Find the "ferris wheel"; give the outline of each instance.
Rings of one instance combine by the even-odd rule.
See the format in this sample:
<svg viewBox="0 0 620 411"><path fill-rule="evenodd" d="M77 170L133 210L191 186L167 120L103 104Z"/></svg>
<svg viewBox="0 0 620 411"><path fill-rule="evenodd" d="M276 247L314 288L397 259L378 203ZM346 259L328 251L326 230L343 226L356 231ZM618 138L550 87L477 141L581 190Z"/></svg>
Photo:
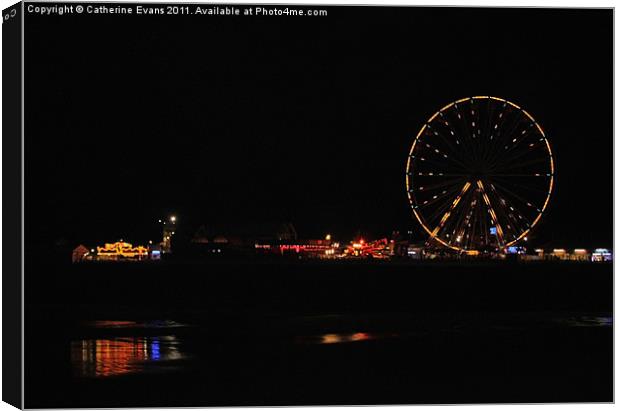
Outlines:
<svg viewBox="0 0 620 411"><path fill-rule="evenodd" d="M529 113L515 104L502 98L487 96L476 96L458 100L447 105L432 116L421 128L411 146L406 166L406 184L409 201L415 216L430 238L451 249L472 254L485 250L500 250L522 241L539 221L549 202L554 181L554 162L550 145L541 127Z"/></svg>

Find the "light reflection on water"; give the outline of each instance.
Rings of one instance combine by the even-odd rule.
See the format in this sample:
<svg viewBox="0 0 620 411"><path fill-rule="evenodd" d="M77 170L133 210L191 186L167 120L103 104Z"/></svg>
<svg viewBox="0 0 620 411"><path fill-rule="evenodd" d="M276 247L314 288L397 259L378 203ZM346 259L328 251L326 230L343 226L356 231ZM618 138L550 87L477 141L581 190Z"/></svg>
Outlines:
<svg viewBox="0 0 620 411"><path fill-rule="evenodd" d="M328 333L311 336L297 337L296 342L310 344L337 344L357 342L362 341L405 338L415 336L440 333L471 332L476 333L482 330L507 331L533 331L544 328L553 327L567 328L580 327L613 327L613 317L592 315L588 316L540 317L522 317L518 316L498 317L490 320L486 317L479 321L475 318L467 319L459 322L447 321L431 321L413 328L404 326L387 333L364 332L346 333Z"/></svg>
<svg viewBox="0 0 620 411"><path fill-rule="evenodd" d="M577 317L572 317L558 321L565 325L576 327L611 327L613 324L613 317L609 316L579 316Z"/></svg>
<svg viewBox="0 0 620 411"><path fill-rule="evenodd" d="M320 344L336 344L357 342L381 339L393 337L397 337L397 334L384 334L361 332L354 333L332 333L315 336L305 337L300 337L296 340L301 343Z"/></svg>
<svg viewBox="0 0 620 411"><path fill-rule="evenodd" d="M178 348L178 342L175 336L161 336L159 337L132 337L78 340L71 343L71 359L75 375L79 377L106 377L162 369L157 363L178 360L184 357Z"/></svg>
<svg viewBox="0 0 620 411"><path fill-rule="evenodd" d="M358 332L353 334L326 334L321 337L321 344L328 344L348 342L361 341L368 340L373 338L370 334Z"/></svg>
<svg viewBox="0 0 620 411"><path fill-rule="evenodd" d="M171 320L160 320L138 321L102 320L98 320L94 321L87 321L82 323L87 327L102 329L135 328L144 328L148 329L159 328L168 328L187 327L187 325Z"/></svg>

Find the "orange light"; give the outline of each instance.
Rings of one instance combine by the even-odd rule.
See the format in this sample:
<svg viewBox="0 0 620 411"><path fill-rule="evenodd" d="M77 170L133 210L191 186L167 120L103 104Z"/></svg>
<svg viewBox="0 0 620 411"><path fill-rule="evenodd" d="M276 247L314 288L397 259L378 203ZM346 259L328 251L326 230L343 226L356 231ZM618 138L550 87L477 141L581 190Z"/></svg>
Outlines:
<svg viewBox="0 0 620 411"><path fill-rule="evenodd" d="M142 246L138 246L134 247L131 243L124 242L120 242L112 243L105 243L103 247L97 246L97 252L98 256L109 257L114 257L119 256L131 258L134 257L148 256L148 249Z"/></svg>
<svg viewBox="0 0 620 411"><path fill-rule="evenodd" d="M337 343L341 342L341 338L339 335L335 334L327 334L322 336L322 341L320 341L324 344L328 344Z"/></svg>

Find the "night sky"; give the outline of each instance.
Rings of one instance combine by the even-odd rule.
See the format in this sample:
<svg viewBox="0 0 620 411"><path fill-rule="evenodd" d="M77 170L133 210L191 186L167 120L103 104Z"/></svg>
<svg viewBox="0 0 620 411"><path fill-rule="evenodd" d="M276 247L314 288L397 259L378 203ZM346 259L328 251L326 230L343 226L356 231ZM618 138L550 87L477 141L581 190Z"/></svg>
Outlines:
<svg viewBox="0 0 620 411"><path fill-rule="evenodd" d="M405 189L405 166L410 145L421 126L432 114L453 100L474 95L495 95L517 103L531 113L546 131L556 158L556 185L549 208L531 237L537 242L569 247L611 246L613 234L612 10L485 9L358 7L327 8L328 17L96 16L90 15L26 16L25 37L26 245L45 245L64 239L69 245L101 243L121 239L143 243L157 231L157 219L175 212L181 222L222 222L233 225L279 221L293 222L301 238L321 237L329 232L346 241L358 231L373 236L387 235L394 229L411 229L423 237L411 214Z"/></svg>

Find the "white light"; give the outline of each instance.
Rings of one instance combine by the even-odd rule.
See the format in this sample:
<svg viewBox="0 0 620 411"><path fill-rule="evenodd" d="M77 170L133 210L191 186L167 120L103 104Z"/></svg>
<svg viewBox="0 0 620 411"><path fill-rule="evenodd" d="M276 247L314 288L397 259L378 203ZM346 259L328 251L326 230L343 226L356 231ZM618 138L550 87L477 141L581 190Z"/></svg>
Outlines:
<svg viewBox="0 0 620 411"><path fill-rule="evenodd" d="M170 219L170 221L174 223L175 221L176 223L176 216L171 216Z"/></svg>

